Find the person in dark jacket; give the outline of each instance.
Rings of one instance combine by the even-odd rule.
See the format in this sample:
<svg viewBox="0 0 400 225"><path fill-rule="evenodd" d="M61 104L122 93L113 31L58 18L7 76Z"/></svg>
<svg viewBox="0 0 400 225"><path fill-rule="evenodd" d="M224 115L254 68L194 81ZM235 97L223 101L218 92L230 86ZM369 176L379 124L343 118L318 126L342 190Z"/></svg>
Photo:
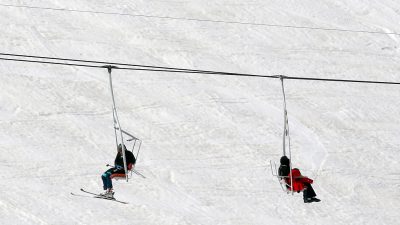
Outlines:
<svg viewBox="0 0 400 225"><path fill-rule="evenodd" d="M282 156L280 160L280 166L278 170L278 174L281 180L285 181L285 177L286 178L288 178L290 173L290 161L288 157L286 156ZM288 189L291 187L285 182L286 188Z"/></svg>
<svg viewBox="0 0 400 225"><path fill-rule="evenodd" d="M288 157L286 156L282 156L280 160L280 166L278 172L279 176L288 176L290 172L290 161Z"/></svg>
<svg viewBox="0 0 400 225"><path fill-rule="evenodd" d="M132 169L135 164L136 160L132 152L126 150L126 146L124 145L119 144L117 150L118 152L114 161L114 167L111 168L104 172L101 177L103 182L103 188L106 192L102 194L101 195L112 198L114 194L112 182L112 178L117 177L125 177L125 173L123 160L123 156L122 152L124 149L125 153L127 169L128 171Z"/></svg>
<svg viewBox="0 0 400 225"><path fill-rule="evenodd" d="M313 180L305 176L302 176L300 171L297 167L292 169L292 173L290 175L290 161L286 156L282 156L280 160L281 165L280 166L278 172L278 174L285 183L288 190L293 190L294 192L298 192L303 191L303 195L304 203L318 202L321 200L317 198L316 199L316 194L314 190L311 185L313 182ZM291 183L293 179L293 184L291 184Z"/></svg>

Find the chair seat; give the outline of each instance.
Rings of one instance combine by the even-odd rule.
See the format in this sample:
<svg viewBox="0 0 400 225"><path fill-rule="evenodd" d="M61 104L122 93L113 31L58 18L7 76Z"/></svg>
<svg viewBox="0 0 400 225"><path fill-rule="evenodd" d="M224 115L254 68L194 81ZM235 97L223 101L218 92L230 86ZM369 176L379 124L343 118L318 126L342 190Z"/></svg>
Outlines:
<svg viewBox="0 0 400 225"><path fill-rule="evenodd" d="M121 179L125 179L125 177L126 177L124 173L115 173L111 175L111 179L117 179L115 180ZM134 164L130 163L127 166L127 171L129 175L129 172L132 172L133 167L134 169Z"/></svg>
<svg viewBox="0 0 400 225"><path fill-rule="evenodd" d="M123 173L116 173L114 174L113 174L110 176L112 180L113 179L118 179L125 178L125 174Z"/></svg>

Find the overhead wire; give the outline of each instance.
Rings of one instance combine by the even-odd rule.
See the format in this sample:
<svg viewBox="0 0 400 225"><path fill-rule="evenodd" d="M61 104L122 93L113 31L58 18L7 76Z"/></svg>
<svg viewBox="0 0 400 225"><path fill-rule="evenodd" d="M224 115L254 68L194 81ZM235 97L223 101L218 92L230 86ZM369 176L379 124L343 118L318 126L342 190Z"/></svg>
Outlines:
<svg viewBox="0 0 400 225"><path fill-rule="evenodd" d="M0 57L0 60L10 61L25 62L35 63L46 64L60 65L71 66L83 67L98 68L104 68L104 66L88 65L84 64L70 63L54 62L46 61L33 60L19 59L6 58Z"/></svg>
<svg viewBox="0 0 400 225"><path fill-rule="evenodd" d="M16 61L36 63L51 64L76 66L85 67L90 67L103 68L105 64L109 65L124 66L128 66L128 68L124 67L119 67L116 69L133 70L143 71L164 72L186 73L201 74L209 74L233 76L263 77L273 78L277 78L276 74L271 76L265 75L251 74L235 73L201 70L156 66L142 65L121 63L98 61L85 60L69 59L53 57L35 56L16 54L0 53L0 55L7 56L41 59L66 61L73 62L78 62L98 64L103 64L102 66L72 63L66 63L42 61L21 59L16 60L7 58L0 58L2 60ZM191 20L203 22L233 23L239 24L273 26L291 28L314 29L318 29L332 31L362 32L369 33L391 34L400 35L397 33L393 33L373 31L363 31L329 28L304 27L283 25L273 24L253 23L229 21L200 19L184 18L161 16L156 16L135 14L123 13L108 12L84 10L78 10L63 8L41 7L35 6L4 4L0 3L0 6L21 8L38 9L63 11L67 11L83 13L92 13L116 15L129 16L134 16L155 18L168 19ZM398 82L376 81L349 80L343 79L330 79L322 78L300 77L295 77L285 76L285 79L310 80L323 81L351 82L364 83L391 84L398 84Z"/></svg>
<svg viewBox="0 0 400 225"><path fill-rule="evenodd" d="M249 25L255 26L276 27L281 28L302 29L313 30L334 31L341 32L362 33L373 34L396 35L400 35L400 33L392 32L375 31L365 30L339 29L341 28L316 27L304 26L287 25L277 24L259 23L249 22L236 21L218 20L207 19L191 18L183 17L161 16L141 14L137 14L114 12L107 12L101 11L83 10L63 8L45 7L36 6L22 5L4 4L0 3L0 6L7 7L34 9L46 10L61 11L98 14L113 15L124 16L137 17L152 18L168 20L175 20L192 21L199 22L222 23L228 24Z"/></svg>
<svg viewBox="0 0 400 225"><path fill-rule="evenodd" d="M348 79L339 79L325 78L321 78L303 77L299 77L283 76L284 79L295 80L304 80L319 81L338 82L344 82L357 83L361 83L380 84L394 84L399 85L400 83L400 82L381 81L360 80Z"/></svg>
<svg viewBox="0 0 400 225"><path fill-rule="evenodd" d="M44 56L24 55L20 54L0 53L0 55L5 56L18 57L16 58L0 58L5 60L16 61L28 62L50 64L56 64L63 65L64 63L55 63L51 61L44 61L21 59L17 58L28 58L52 60L78 62L97 64L101 64L102 65L90 66L93 67L104 68L110 66L114 69L127 70L147 71L160 72L188 73L201 74L209 74L224 75L241 76L264 77L273 77L275 76L261 75L257 74L235 73L215 71L205 70L200 70L181 68L169 67L155 66L135 64L122 63L112 62L99 61L89 60L85 60L66 58L48 57ZM72 64L74 65L84 66L88 64L78 64ZM71 63L66 63L64 65L72 65ZM119 67L121 66L129 66L127 67Z"/></svg>
<svg viewBox="0 0 400 225"><path fill-rule="evenodd" d="M114 65L120 66L141 67L146 68L159 69L183 71L198 71L204 73L215 73L215 71L197 70L181 68L166 67L158 66L143 65L137 64L120 63L114 62L97 61L89 60L84 60L67 58L51 57L42 56L30 55L17 54L3 53L0 52L0 55L7 56L17 57L30 58L42 59L55 60L67 61L80 62L88 63Z"/></svg>
<svg viewBox="0 0 400 225"><path fill-rule="evenodd" d="M144 71L159 72L190 74L212 75L221 76L255 77L262 78L275 78L293 80L323 81L334 82L368 83L371 84L385 84L400 85L400 82L382 81L347 79L322 78L310 77L297 77L282 75L265 75L259 74L239 73L227 72L204 70L187 69L183 68L168 67L133 64L110 62L89 60L85 60L66 58L61 58L41 56L28 55L5 53L0 53L0 60L21 62L59 65L83 67L94 68L108 68L122 70Z"/></svg>

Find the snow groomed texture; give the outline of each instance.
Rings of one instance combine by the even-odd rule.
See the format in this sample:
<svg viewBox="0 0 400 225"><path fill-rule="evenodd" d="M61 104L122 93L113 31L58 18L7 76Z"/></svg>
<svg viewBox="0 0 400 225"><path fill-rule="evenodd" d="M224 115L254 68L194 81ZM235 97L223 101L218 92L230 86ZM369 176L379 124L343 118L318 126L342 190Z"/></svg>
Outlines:
<svg viewBox="0 0 400 225"><path fill-rule="evenodd" d="M285 195L269 171L268 160L278 161L282 151L282 102L281 87L278 80L241 77L224 77L151 72L113 71L113 81L120 122L124 124L123 129L140 137L143 143L136 170L147 178L135 176L129 181L114 181L116 198L131 203L127 205L70 196L71 192L82 186L90 190L102 191L100 175L116 155L107 73L104 69L41 65L0 60L0 168L3 187L0 191L0 224L261 224L396 224L400 198L393 190L399 189L399 102L400 90L397 86L290 80L285 82L287 109L289 113L293 164L314 181L313 187L323 201L317 204L304 204L300 194ZM343 2L321 1L227 1L135 1L92 1L62 0L34 2L23 1L0 1L1 51L11 53L233 72L344 79L399 81L399 3L389 0L370 2L352 0ZM335 30L311 28L335 28Z"/></svg>

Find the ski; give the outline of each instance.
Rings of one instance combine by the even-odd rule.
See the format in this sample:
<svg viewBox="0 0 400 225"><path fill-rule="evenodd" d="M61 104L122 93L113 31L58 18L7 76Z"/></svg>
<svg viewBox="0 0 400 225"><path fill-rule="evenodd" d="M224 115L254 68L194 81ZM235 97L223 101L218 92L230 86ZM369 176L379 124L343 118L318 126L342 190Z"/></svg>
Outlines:
<svg viewBox="0 0 400 225"><path fill-rule="evenodd" d="M70 194L74 196L76 196L88 198L92 198L94 197L86 195L78 194L71 192Z"/></svg>
<svg viewBox="0 0 400 225"><path fill-rule="evenodd" d="M128 204L128 202L121 201L114 198L107 197L100 195L99 194L88 191L82 188L80 190L85 193L90 194L95 198L103 199L108 200L114 201L117 202L124 204Z"/></svg>
<svg viewBox="0 0 400 225"><path fill-rule="evenodd" d="M91 197L101 199L113 201L124 204L128 204L128 202L118 200L114 198L111 198L100 195L99 194L88 191L82 188L80 190L85 193L88 194L92 195L91 196L76 194L71 192L71 195L75 196L86 197Z"/></svg>
<svg viewBox="0 0 400 225"><path fill-rule="evenodd" d="M145 179L146 177L142 174L136 170L134 169L132 169L132 172Z"/></svg>
<svg viewBox="0 0 400 225"><path fill-rule="evenodd" d="M94 196L94 198L102 199L107 200L108 200L124 204L128 204L128 202L121 201L114 198L112 198L101 196Z"/></svg>

